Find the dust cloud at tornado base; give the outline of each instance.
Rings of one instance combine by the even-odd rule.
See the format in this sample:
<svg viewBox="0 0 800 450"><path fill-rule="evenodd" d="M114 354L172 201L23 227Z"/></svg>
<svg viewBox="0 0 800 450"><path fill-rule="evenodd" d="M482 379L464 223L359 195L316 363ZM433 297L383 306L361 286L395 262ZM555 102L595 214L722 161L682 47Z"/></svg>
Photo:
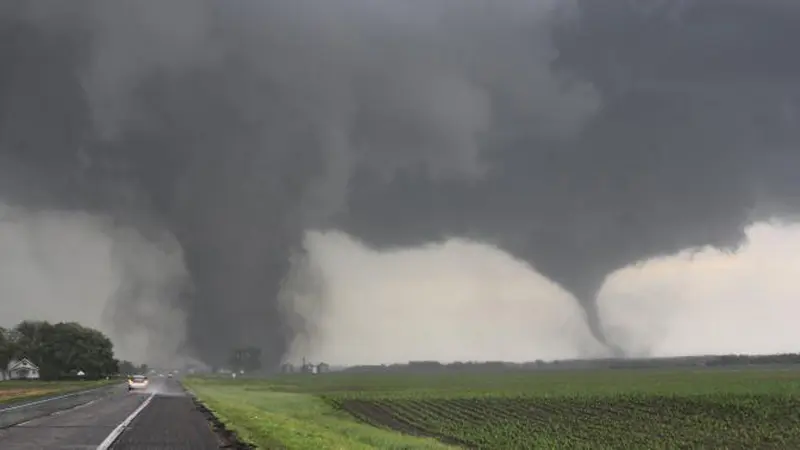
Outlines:
<svg viewBox="0 0 800 450"><path fill-rule="evenodd" d="M7 269L0 318L5 325L25 315L72 318L100 326L130 358L166 359L181 353L218 365L235 345L260 345L268 365L302 354L341 362L415 360L422 335L437 340L430 357L445 359L519 359L598 355L607 353L599 338L628 355L783 348L783 321L793 306L781 281L792 262L777 248L771 272L759 271L750 258L767 263L771 239L793 240L791 226L764 224L773 217L790 217L798 210L797 87L800 72L784 43L797 41L797 10L775 1L746 6L737 2L618 2L599 8L589 1L417 2L348 0L275 2L174 0L163 2L85 0L54 7L43 2L9 1L0 6L0 106L0 198L3 209L0 260ZM732 336L719 323L739 328L744 316L752 317L751 333ZM701 285L700 278L742 288L725 294ZM359 354L350 342L373 343Z"/></svg>

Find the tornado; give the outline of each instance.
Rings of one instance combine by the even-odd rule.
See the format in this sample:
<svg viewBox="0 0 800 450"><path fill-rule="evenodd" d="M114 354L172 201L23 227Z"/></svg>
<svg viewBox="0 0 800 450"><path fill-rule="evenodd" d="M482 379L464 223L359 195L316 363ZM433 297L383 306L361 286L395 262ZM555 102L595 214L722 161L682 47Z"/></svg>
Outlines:
<svg viewBox="0 0 800 450"><path fill-rule="evenodd" d="M749 223L772 218L794 219L800 207L800 182L791 168L800 167L800 67L792 46L800 40L800 9L791 2L775 0L756 2L709 0L660 1L518 0L491 3L478 0L366 1L79 0L55 4L41 0L5 0L0 15L0 203L38 211L75 211L107 217L159 245L170 241L180 247L186 274L169 297L141 295L143 286L124 286L108 305L112 319L123 323L128 313L158 302L185 313L184 350L209 364L223 364L235 346L259 346L267 367L278 365L299 328L278 298L306 230L339 229L380 248L412 246L456 236L495 242L576 296L593 336L620 357L620 343L610 341L595 300L609 273L638 262L696 247L737 248ZM159 334L157 327L144 321L136 325Z"/></svg>

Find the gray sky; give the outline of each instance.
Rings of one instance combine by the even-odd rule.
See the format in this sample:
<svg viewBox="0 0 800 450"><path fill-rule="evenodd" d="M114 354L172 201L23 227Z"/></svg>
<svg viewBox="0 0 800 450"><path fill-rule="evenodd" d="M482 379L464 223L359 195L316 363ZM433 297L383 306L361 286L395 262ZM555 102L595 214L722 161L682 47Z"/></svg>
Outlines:
<svg viewBox="0 0 800 450"><path fill-rule="evenodd" d="M136 341L136 354L181 352L211 362L223 361L233 345L260 345L271 364L280 361L292 345L318 335L322 313L348 324L362 313L320 294L315 278L290 261L313 231L339 230L379 252L403 248L437 266L452 263L418 246L457 237L497 247L484 257L501 268L511 257L537 269L537 276L511 263L499 272L516 271L532 298L573 298L553 302L576 323L558 332L558 342L524 334L525 324L504 324L527 316L536 329L534 307L484 325L488 336L502 336L504 328L520 329L503 339L532 339L551 351L592 353L598 338L630 352L658 345L621 331L608 312L611 304L630 312L651 305L655 294L609 294L606 277L634 264L697 247L735 248L746 241L747 225L774 217L791 217L798 211L798 65L791 46L800 36L797 7L777 1L750 3L711 1L658 2L515 1L443 0L420 2L349 0L242 1L194 0L84 0L61 4L16 0L0 6L0 59L0 191L8 246L40 256L1 257L8 273L28 273L3 300L3 318L22 316L20 298L28 295L31 313L69 308L113 331L115 342ZM428 301L414 307L414 316L453 322L453 329L474 329L469 313L458 320ZM76 287L70 301L37 287L59 282L58 270L93 268L67 277ZM491 276L470 291L488 310L502 294ZM317 237L312 259L334 249L340 237ZM73 253L81 265L52 267L50 254ZM451 337L441 354L463 351ZM86 244L64 251L62 241L75 239ZM280 289L286 274L293 274L291 288ZM396 297L375 293L381 305ZM714 309L724 318L727 303Z"/></svg>

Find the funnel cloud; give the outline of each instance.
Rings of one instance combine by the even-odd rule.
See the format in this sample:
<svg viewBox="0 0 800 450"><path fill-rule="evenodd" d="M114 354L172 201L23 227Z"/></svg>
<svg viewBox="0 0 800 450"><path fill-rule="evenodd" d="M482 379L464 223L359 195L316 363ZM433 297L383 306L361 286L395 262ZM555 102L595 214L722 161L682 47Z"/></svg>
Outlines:
<svg viewBox="0 0 800 450"><path fill-rule="evenodd" d="M483 0L316 0L223 2L219 0L78 0L56 5L42 1L7 0L0 8L0 239L4 246L39 247L38 258L18 259L0 250L0 262L42 285L66 276L76 291L70 295L19 288L44 311L57 304L103 329L132 354L161 359L180 353L213 365L225 363L232 346L259 345L269 367L302 354L350 363L423 357L485 359L654 354L729 346L680 346L670 338L691 302L712 301L696 292L661 300L642 282L642 293L611 288L618 279L682 263L685 277L662 278L685 288L700 266L686 254L750 257L747 248L767 231L783 236L800 209L800 182L792 169L800 166L800 67L791 46L800 39L800 8L788 1L690 0L677 1ZM407 333L391 317L405 317L418 336L440 337L429 356L395 344ZM67 241L84 242L68 252L86 270L55 265ZM21 315L21 303L2 301L1 320ZM353 341L385 342L362 354L344 349ZM637 330L654 319L666 332L660 337ZM755 293L735 308L760 308ZM707 307L725 317L731 305L720 302ZM358 328L365 318L388 327ZM470 329L486 337L469 341ZM405 288L414 299L396 296Z"/></svg>

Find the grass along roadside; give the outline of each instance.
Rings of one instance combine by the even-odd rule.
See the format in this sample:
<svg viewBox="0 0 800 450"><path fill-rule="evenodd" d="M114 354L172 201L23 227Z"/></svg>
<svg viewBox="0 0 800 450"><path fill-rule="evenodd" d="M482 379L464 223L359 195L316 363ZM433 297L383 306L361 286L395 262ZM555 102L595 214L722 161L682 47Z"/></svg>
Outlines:
<svg viewBox="0 0 800 450"><path fill-rule="evenodd" d="M114 379L110 380L86 381L20 381L16 380L4 381L0 381L0 407L8 405L37 400L60 395L121 383L120 379Z"/></svg>
<svg viewBox="0 0 800 450"><path fill-rule="evenodd" d="M746 370L674 370L612 370L523 373L363 374L334 373L316 376L298 374L260 379L192 378L186 383L226 426L247 441L268 449L446 448L444 444L400 433L441 437L444 442L457 442L468 448L776 448L800 448L800 370Z"/></svg>
<svg viewBox="0 0 800 450"><path fill-rule="evenodd" d="M262 449L316 450L419 449L445 449L452 448L435 440L408 436L355 422L352 416L336 410L323 400L311 394L264 390L254 391L245 384L232 383L227 380L188 378L183 381L184 385L206 405L226 427L237 434L241 439Z"/></svg>

